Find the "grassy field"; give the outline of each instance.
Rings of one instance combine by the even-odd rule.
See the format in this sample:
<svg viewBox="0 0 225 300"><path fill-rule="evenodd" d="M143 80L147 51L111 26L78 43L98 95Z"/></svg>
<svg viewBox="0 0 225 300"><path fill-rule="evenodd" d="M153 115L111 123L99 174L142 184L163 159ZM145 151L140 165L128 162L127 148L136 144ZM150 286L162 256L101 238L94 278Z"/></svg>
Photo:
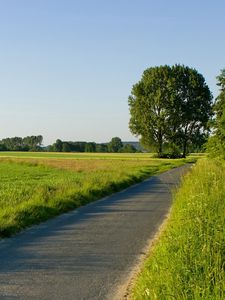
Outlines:
<svg viewBox="0 0 225 300"><path fill-rule="evenodd" d="M152 153L99 153L68 153L62 152L64 153L56 152L13 152L7 151L5 152L0 152L0 158L2 157L6 157L27 158L56 158L61 159L59 158L68 159L119 159L139 159L143 160L154 157Z"/></svg>
<svg viewBox="0 0 225 300"><path fill-rule="evenodd" d="M225 299L225 232L224 234L225 222L225 163L216 161L203 159L199 161L190 174L185 177L183 184L175 196L174 202L170 217L159 238L155 243L133 290L132 299L152 299L157 300L187 299L218 300Z"/></svg>
<svg viewBox="0 0 225 300"><path fill-rule="evenodd" d="M24 153L2 152L0 155L0 236L3 237L11 235L30 225L35 224L61 213L78 207L94 200L122 189L147 177L155 174L183 164L192 158L186 160L182 159L176 160L154 159L148 154L69 154L47 153Z"/></svg>

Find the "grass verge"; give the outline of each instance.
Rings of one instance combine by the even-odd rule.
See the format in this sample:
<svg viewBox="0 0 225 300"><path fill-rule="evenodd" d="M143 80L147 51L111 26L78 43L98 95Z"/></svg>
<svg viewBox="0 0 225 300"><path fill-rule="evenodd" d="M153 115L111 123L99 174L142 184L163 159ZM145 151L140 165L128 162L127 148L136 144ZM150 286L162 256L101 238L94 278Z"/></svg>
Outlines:
<svg viewBox="0 0 225 300"><path fill-rule="evenodd" d="M163 231L153 247L142 271L139 276L132 292L132 299L157 299L161 300L180 299L225 299L225 236L224 232L225 224L225 183L225 163L206 159L203 159L198 161L191 172L185 177L182 185L175 196L171 214Z"/></svg>
<svg viewBox="0 0 225 300"><path fill-rule="evenodd" d="M7 159L3 157L0 161L0 237L6 237L14 234L24 228L48 219L59 214L81 206L129 186L144 179L149 176L159 173L180 165L184 164L187 160L161 160L157 159L143 160L135 160L135 156L128 160L98 160L100 159L82 160L55 159L35 160L31 159L23 160L16 158Z"/></svg>

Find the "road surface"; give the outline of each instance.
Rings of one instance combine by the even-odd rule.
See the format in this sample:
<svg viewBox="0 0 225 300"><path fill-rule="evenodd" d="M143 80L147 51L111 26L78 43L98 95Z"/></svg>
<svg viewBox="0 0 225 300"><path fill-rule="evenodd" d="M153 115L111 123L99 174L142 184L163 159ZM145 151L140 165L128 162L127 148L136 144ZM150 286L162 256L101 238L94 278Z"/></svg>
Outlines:
<svg viewBox="0 0 225 300"><path fill-rule="evenodd" d="M28 229L14 237L0 241L0 299L78 299L121 299L126 287L127 281L145 248L147 243L153 237L168 211L171 203L171 190L177 186L182 173L186 172L190 166L186 165L166 172L146 180L121 192L117 193L41 224Z"/></svg>

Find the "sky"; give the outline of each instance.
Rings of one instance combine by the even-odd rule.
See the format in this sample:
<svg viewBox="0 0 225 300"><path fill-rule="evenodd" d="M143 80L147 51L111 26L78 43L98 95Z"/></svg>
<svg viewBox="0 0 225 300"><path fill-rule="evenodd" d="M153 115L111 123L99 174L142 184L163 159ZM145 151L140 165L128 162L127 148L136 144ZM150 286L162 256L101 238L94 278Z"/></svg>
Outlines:
<svg viewBox="0 0 225 300"><path fill-rule="evenodd" d="M113 137L118 136L125 141L138 140L129 132L129 109L127 100L133 85L140 80L143 72L147 68L165 64L172 65L176 63L183 64L196 69L204 76L214 96L218 95L218 88L216 84L216 77L225 66L225 0L219 0L78 0L0 0L0 139L7 137L34 135L43 135L45 145L53 143L57 138L69 141L84 141L107 142Z"/></svg>

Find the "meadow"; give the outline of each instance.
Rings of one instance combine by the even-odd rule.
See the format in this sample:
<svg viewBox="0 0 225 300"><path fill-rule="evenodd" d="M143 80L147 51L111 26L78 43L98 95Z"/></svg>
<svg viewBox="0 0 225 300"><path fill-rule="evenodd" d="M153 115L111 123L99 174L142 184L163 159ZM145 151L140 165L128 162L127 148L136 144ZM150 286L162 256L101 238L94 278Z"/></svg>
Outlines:
<svg viewBox="0 0 225 300"><path fill-rule="evenodd" d="M77 153L73 154L67 153L58 153L0 152L0 237L7 237L27 227L45 220L64 212L71 210L122 189L155 174L197 159L196 158L169 160L152 158L150 154L95 154Z"/></svg>
<svg viewBox="0 0 225 300"><path fill-rule="evenodd" d="M221 161L203 159L198 161L191 171L184 179L181 188L176 192L170 216L166 222L162 231L159 236L155 241L148 258L142 270L138 276L137 281L132 292L132 299L145 299L164 300L181 299L186 300L191 299L214 300L225 299L225 237L224 233L225 223L225 163Z"/></svg>
<svg viewBox="0 0 225 300"><path fill-rule="evenodd" d="M1 151L0 154L0 158L6 157L13 158L11 157L20 158L44 158L42 159L51 158L55 158L61 159L59 158L72 159L111 159L140 159L142 160L151 158L155 155L151 153L97 153L84 152L82 153L66 152L25 152Z"/></svg>

